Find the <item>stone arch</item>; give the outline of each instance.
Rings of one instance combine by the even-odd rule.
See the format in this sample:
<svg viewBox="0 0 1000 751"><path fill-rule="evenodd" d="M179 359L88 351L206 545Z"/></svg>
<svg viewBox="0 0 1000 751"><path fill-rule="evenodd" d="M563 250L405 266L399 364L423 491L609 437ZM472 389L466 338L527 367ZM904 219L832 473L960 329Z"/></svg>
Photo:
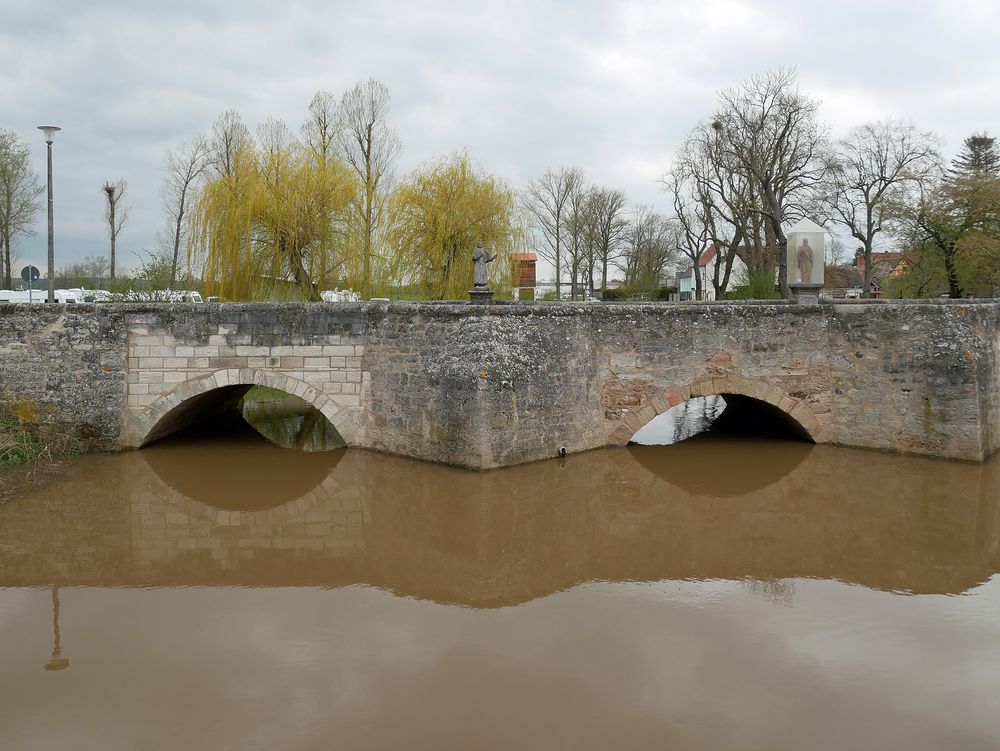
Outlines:
<svg viewBox="0 0 1000 751"><path fill-rule="evenodd" d="M609 444L620 446L626 446L636 432L659 414L691 398L726 394L744 397L771 405L786 416L814 444L828 443L830 439L824 427L805 400L791 396L778 386L730 374L699 380L684 386L670 386L662 393L655 396L638 409L627 414L609 437Z"/></svg>
<svg viewBox="0 0 1000 751"><path fill-rule="evenodd" d="M169 391L163 393L152 403L140 411L132 413L127 438L127 447L137 448L172 433L178 428L164 429L166 421L182 407L217 390L245 386L262 385L277 389L298 397L315 407L331 422L349 447L356 441L356 419L352 411L339 405L319 390L307 383L277 371L246 368L220 370L183 381Z"/></svg>

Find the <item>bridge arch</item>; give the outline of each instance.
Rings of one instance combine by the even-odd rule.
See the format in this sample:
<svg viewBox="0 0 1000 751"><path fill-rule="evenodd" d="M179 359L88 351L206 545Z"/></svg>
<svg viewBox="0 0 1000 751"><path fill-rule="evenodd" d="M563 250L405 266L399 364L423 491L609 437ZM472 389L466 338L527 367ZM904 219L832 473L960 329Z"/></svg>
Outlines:
<svg viewBox="0 0 1000 751"><path fill-rule="evenodd" d="M661 413L692 398L712 396L735 396L749 403L769 405L774 413L785 419L791 429L815 444L828 443L830 439L824 427L813 410L805 400L791 396L778 386L732 374L699 380L683 386L672 385L646 402L642 407L625 415L621 422L609 436L611 445L626 446L637 431Z"/></svg>
<svg viewBox="0 0 1000 751"><path fill-rule="evenodd" d="M169 391L165 392L139 413L133 413L128 438L128 446L134 448L146 445L203 419L206 412L217 411L237 402L249 388L255 385L267 386L300 398L321 412L330 422L349 446L356 441L356 420L353 411L341 406L310 384L280 372L257 369L243 368L220 370L183 381Z"/></svg>

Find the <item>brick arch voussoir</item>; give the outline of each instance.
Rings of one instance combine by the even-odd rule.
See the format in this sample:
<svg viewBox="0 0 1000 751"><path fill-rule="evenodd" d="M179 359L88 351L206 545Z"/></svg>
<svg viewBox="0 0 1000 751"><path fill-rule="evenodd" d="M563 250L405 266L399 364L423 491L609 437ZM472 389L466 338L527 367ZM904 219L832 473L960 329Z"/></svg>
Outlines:
<svg viewBox="0 0 1000 751"><path fill-rule="evenodd" d="M830 442L826 432L813 411L804 400L791 396L778 386L762 381L747 379L736 374L699 380L683 386L670 386L662 393L656 396L639 409L628 414L609 436L609 443L618 446L626 446L637 431L662 412L691 398L712 396L726 393L748 397L770 404L787 415L803 429L812 441L818 444Z"/></svg>
<svg viewBox="0 0 1000 751"><path fill-rule="evenodd" d="M163 418L174 409L193 397L222 387L244 385L262 385L277 389L302 399L317 409L330 421L347 444L351 445L355 440L354 421L349 413L316 388L305 382L278 372L247 368L237 369L223 369L184 381L161 396L136 416L136 427L133 438L134 446L141 446Z"/></svg>

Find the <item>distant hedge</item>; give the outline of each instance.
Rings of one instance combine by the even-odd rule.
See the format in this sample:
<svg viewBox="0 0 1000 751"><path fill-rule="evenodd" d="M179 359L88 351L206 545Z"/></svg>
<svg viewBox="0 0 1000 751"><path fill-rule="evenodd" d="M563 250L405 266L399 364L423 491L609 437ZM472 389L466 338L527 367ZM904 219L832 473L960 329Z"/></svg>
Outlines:
<svg viewBox="0 0 1000 751"><path fill-rule="evenodd" d="M622 287L620 288L606 288L601 290L602 299L606 301L611 300L627 300L631 298L638 298L650 300L660 300L662 301L670 299L670 295L677 293L677 287L662 287L651 290L647 289L641 290L631 289Z"/></svg>

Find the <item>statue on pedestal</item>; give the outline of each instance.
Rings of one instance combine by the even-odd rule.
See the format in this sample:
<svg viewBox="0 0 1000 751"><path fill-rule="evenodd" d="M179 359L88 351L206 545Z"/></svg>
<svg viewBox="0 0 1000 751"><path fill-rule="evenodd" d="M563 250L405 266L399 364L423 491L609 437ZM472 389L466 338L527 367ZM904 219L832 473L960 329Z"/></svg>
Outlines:
<svg viewBox="0 0 1000 751"><path fill-rule="evenodd" d="M487 304L491 302L494 292L488 288L489 283L488 264L496 259L496 255L491 255L485 248L482 242L478 241L473 253L474 273L474 285L470 293L470 301L475 304Z"/></svg>
<svg viewBox="0 0 1000 751"><path fill-rule="evenodd" d="M487 288L489 283L487 264L495 260L497 255L490 255L480 240L477 244L473 254L474 270L474 287L478 289L481 288Z"/></svg>

